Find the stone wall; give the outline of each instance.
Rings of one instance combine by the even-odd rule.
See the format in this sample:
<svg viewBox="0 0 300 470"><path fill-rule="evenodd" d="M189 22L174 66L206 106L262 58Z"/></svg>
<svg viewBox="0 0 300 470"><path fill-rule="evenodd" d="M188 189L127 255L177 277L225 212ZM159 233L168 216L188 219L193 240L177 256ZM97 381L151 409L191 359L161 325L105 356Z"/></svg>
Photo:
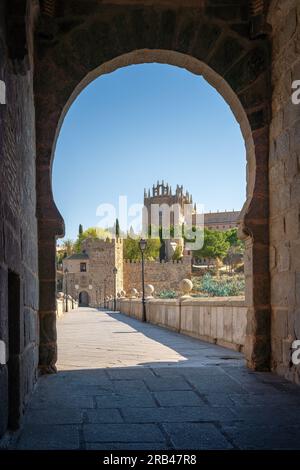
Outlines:
<svg viewBox="0 0 300 470"><path fill-rule="evenodd" d="M27 26L25 22L26 2L0 2L0 79L6 83L6 104L0 104L0 281L0 339L5 342L7 364L0 367L0 436L9 428L16 428L20 422L21 416L37 378L38 352L38 282L37 241L35 159L35 117L33 97L32 56L32 18L33 14L28 1Z"/></svg>
<svg viewBox="0 0 300 470"><path fill-rule="evenodd" d="M123 288L123 240L121 239L108 241L100 239L86 239L82 244L82 248L88 256L88 259L79 260L67 258L63 260L63 270L68 267L67 282L67 292L75 298L78 299L80 292L85 291L89 293L89 306L98 306L103 300L106 295L114 295L114 290L116 286L116 292L120 292ZM87 263L87 272L80 272L80 264L82 261ZM66 292L66 277L64 274L63 292ZM116 266L117 271L116 280L114 277L113 270ZM78 285L78 290L74 287ZM88 288L92 285L92 289Z"/></svg>
<svg viewBox="0 0 300 470"><path fill-rule="evenodd" d="M270 189L270 260L271 282L272 326L272 366L275 371L284 376L299 383L300 379L300 369L291 364L291 348L293 340L300 339L300 105L293 104L291 99L292 91L292 81L300 79L300 4L298 0L272 0L268 20L272 27L273 50L272 71L273 99L272 101L273 115L270 133L270 157L269 161Z"/></svg>
<svg viewBox="0 0 300 470"><path fill-rule="evenodd" d="M204 0L200 2L196 0L152 0L108 0L104 2L73 2L61 0L56 13L52 18L41 16L36 33L35 90L37 150L37 209L39 229L40 296L42 303L39 313L48 336L41 344L40 364L46 372L55 369L56 355L55 309L55 272L52 272L55 259L55 239L63 234L63 222L54 202L51 189L51 169L56 140L67 111L80 92L93 80L124 66L135 64L155 62L182 67L204 78L219 92L229 105L240 126L245 142L247 157L247 199L241 213L241 232L252 240L247 246L251 267L248 278L247 299L248 304L247 355L248 365L257 370L268 370L270 366L270 326L269 225L269 196L268 173L270 101L270 44L268 35L253 33L253 20L249 7L249 0Z"/></svg>
<svg viewBox="0 0 300 470"><path fill-rule="evenodd" d="M184 256L182 261L177 262L168 261L170 262L149 261L145 261L145 284L152 284L155 289L156 294L164 289L178 291L178 286L181 280L185 278L191 279L191 256ZM124 291L129 292L131 288L136 288L140 293L142 289L142 267L141 262L133 262L125 261L123 270L124 280Z"/></svg>
<svg viewBox="0 0 300 470"><path fill-rule="evenodd" d="M247 308L243 300L236 300L225 298L221 298L200 300L191 298L183 300L179 299L169 300L155 299L147 300L146 305L146 316L148 322L160 326L209 342L240 351L244 350L247 318ZM142 316L142 303L140 299L119 299L117 302L117 309L127 315L141 320ZM114 307L111 302L110 308Z"/></svg>

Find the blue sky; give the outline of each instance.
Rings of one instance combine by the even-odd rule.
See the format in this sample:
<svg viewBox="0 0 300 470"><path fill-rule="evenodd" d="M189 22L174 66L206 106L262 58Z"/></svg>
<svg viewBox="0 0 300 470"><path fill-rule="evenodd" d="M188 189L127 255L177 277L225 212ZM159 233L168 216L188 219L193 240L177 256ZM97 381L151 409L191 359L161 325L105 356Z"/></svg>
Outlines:
<svg viewBox="0 0 300 470"><path fill-rule="evenodd" d="M118 204L118 195L127 195L129 203L142 203L144 187L150 187L158 180L163 179L175 188L177 183L181 184L193 194L194 201L203 204L205 211L241 209L245 199L246 177L246 158L244 142L239 126L226 102L204 79L185 70L172 66L157 64L145 64L126 67L100 77L85 88L72 105L65 119L58 139L53 167L53 189L55 201L66 222L66 237L75 239L81 222L85 228L98 225L99 219L96 215L96 208L103 203Z"/></svg>

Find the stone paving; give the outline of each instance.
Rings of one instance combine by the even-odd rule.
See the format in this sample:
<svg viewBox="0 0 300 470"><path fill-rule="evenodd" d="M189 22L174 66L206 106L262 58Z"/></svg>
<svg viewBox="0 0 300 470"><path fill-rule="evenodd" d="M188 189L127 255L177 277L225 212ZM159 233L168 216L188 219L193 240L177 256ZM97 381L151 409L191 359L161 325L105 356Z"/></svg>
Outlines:
<svg viewBox="0 0 300 470"><path fill-rule="evenodd" d="M41 377L26 413L23 427L12 448L21 449L83 449L114 450L225 449L300 449L300 388L271 373L254 373L246 369L242 354L203 342L151 325L141 323L118 313L98 311L94 309L79 309L65 315L58 323L59 374Z"/></svg>

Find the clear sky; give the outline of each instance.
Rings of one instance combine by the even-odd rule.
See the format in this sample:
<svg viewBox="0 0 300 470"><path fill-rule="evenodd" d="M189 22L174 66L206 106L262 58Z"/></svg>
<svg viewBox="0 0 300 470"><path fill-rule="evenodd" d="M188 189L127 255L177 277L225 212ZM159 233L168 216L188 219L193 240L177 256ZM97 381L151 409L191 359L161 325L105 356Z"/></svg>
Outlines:
<svg viewBox="0 0 300 470"><path fill-rule="evenodd" d="M53 188L55 201L66 222L66 237L75 239L80 222L86 228L97 225L100 219L96 215L96 208L103 203L118 205L118 195L126 195L130 204L143 202L144 187L150 187L159 180L163 179L175 188L177 183L189 190L196 202L203 204L205 212L219 210L240 210L245 200L246 180L246 155L244 142L239 126L225 101L204 79L185 70L172 66L157 64L146 64L126 67L100 77L85 88L72 105L64 121L57 144L53 168Z"/></svg>

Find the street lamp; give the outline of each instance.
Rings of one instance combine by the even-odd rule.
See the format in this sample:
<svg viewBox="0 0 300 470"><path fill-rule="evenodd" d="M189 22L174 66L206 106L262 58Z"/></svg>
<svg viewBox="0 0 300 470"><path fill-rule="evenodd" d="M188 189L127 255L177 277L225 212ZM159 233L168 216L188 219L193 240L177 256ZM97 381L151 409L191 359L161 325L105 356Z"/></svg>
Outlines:
<svg viewBox="0 0 300 470"><path fill-rule="evenodd" d="M68 312L68 290L67 275L69 272L69 271L66 267L64 271L65 277L65 308L66 306L65 311Z"/></svg>
<svg viewBox="0 0 300 470"><path fill-rule="evenodd" d="M74 308L74 299L73 295L74 287L74 279L71 279L70 284L71 282L71 291L72 307L72 311Z"/></svg>
<svg viewBox="0 0 300 470"><path fill-rule="evenodd" d="M114 282L114 311L116 311L116 278L118 271L119 270L115 267L113 268Z"/></svg>
<svg viewBox="0 0 300 470"><path fill-rule="evenodd" d="M144 266L144 253L147 247L147 242L145 239L141 239L139 243L140 251L141 249L142 261L142 321L145 322L146 322L146 314L145 295L145 285Z"/></svg>
<svg viewBox="0 0 300 470"><path fill-rule="evenodd" d="M105 277L104 282L104 310L106 307L106 283L107 281Z"/></svg>
<svg viewBox="0 0 300 470"><path fill-rule="evenodd" d="M101 303L102 289L100 284L99 287L99 295L98 308L101 309Z"/></svg>
<svg viewBox="0 0 300 470"><path fill-rule="evenodd" d="M93 285L90 283L88 287L88 288L90 291L89 301L89 305L87 306L90 306L90 299L92 295L92 292L91 292L93 289Z"/></svg>
<svg viewBox="0 0 300 470"><path fill-rule="evenodd" d="M76 293L77 307L79 307L79 294L78 289L79 291L79 285L77 284L75 284Z"/></svg>

